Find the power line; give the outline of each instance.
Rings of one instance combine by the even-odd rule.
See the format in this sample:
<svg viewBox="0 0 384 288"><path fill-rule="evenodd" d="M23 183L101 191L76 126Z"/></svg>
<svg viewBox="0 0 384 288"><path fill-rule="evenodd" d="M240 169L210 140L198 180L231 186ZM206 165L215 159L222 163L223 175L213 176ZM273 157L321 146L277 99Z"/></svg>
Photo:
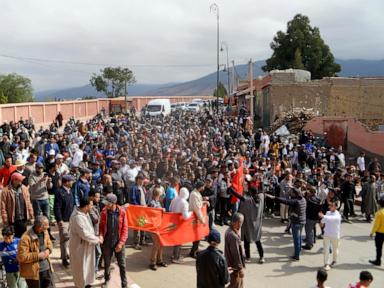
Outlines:
<svg viewBox="0 0 384 288"><path fill-rule="evenodd" d="M114 64L88 62L72 61L63 60L57 59L37 58L33 57L24 57L4 54L0 54L0 57L8 58L12 59L26 62L28 61L32 61L40 63L45 63L68 64L75 65L96 66L114 66ZM147 68L160 67L168 68L177 67L209 67L217 65L215 64L126 64L122 66L137 67L149 67Z"/></svg>

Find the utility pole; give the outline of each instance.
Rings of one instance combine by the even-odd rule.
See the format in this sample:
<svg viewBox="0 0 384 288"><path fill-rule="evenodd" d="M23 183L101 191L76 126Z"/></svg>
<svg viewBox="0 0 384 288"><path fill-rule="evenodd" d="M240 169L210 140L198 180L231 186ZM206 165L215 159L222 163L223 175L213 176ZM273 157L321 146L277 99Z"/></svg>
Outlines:
<svg viewBox="0 0 384 288"><path fill-rule="evenodd" d="M127 96L127 82L125 79L125 86L124 88L125 92L124 90L125 100L125 109L126 111L125 110L126 114L128 111Z"/></svg>
<svg viewBox="0 0 384 288"><path fill-rule="evenodd" d="M227 91L228 101L231 94L230 74L229 61L229 55L228 46L226 42L222 41L221 46L221 47L220 51L224 51L223 47L225 47L226 53L226 58L227 62L226 66L227 78Z"/></svg>
<svg viewBox="0 0 384 288"><path fill-rule="evenodd" d="M232 89L231 94L233 94L236 89L237 91L237 83L235 79L236 79L235 76L236 78L235 73L235 63L233 59L232 61Z"/></svg>
<svg viewBox="0 0 384 288"><path fill-rule="evenodd" d="M210 7L211 14L212 13L216 13L217 19L217 66L216 93L216 103L217 113L219 113L219 71L220 67L219 60L219 6L215 3L213 3Z"/></svg>
<svg viewBox="0 0 384 288"><path fill-rule="evenodd" d="M249 83L250 94L250 116L253 122L254 116L254 103L253 86L253 62L251 58L249 64L250 71L249 75L250 79L249 78L250 84Z"/></svg>

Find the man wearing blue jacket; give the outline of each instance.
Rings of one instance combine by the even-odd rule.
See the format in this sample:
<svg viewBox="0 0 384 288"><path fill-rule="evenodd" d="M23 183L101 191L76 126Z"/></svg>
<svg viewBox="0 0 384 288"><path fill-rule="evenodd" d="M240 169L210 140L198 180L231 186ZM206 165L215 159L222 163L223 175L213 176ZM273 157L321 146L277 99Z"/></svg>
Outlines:
<svg viewBox="0 0 384 288"><path fill-rule="evenodd" d="M91 188L90 183L92 175L92 170L91 170L87 168L82 168L80 171L80 177L73 186L72 189L74 203L78 208L80 204L80 200L89 196L90 188Z"/></svg>
<svg viewBox="0 0 384 288"><path fill-rule="evenodd" d="M13 230L11 226L2 228L2 233L4 241L0 243L0 254L5 268L7 284L9 288L26 288L27 286L24 278L20 277L19 270L19 265L16 259L17 250L20 239L15 237L14 236Z"/></svg>

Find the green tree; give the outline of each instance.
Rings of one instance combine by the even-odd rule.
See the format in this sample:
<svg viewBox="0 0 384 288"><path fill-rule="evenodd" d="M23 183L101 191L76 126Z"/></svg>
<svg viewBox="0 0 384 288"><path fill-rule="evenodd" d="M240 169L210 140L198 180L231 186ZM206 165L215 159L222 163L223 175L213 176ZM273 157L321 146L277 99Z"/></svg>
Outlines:
<svg viewBox="0 0 384 288"><path fill-rule="evenodd" d="M99 71L101 72L99 75L93 74L90 80L91 85L99 92L104 92L108 98L112 98L122 96L126 93L127 86L136 82L135 78L132 71L128 68L116 67L107 67Z"/></svg>
<svg viewBox="0 0 384 288"><path fill-rule="evenodd" d="M223 98L227 95L227 91L224 85L220 82L219 81L218 88L219 89L215 89L213 93L213 96L217 97L216 91L218 90L218 96L219 98Z"/></svg>
<svg viewBox="0 0 384 288"><path fill-rule="evenodd" d="M0 91L0 104L4 104L8 103L8 97L5 95L4 95L3 91Z"/></svg>
<svg viewBox="0 0 384 288"><path fill-rule="evenodd" d="M15 73L11 73L13 74L0 75L0 103L11 103L32 102L33 100L33 91L30 79Z"/></svg>
<svg viewBox="0 0 384 288"><path fill-rule="evenodd" d="M275 69L285 69L292 68L310 70L312 79L320 79L324 77L336 76L336 73L341 71L340 65L336 63L333 55L330 50L329 46L325 44L320 35L320 30L316 27L311 27L309 18L298 13L292 20L288 22L286 33L278 31L270 46L273 51L272 56L266 61L266 65L262 67L263 71L269 71Z"/></svg>

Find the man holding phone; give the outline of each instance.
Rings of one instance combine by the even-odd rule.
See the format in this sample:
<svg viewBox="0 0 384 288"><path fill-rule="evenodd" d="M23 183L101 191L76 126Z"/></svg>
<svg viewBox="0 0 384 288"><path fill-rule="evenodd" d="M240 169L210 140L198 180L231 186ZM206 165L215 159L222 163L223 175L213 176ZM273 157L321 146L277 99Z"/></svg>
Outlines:
<svg viewBox="0 0 384 288"><path fill-rule="evenodd" d="M44 165L38 161L36 164L35 171L32 172L29 180L29 184L30 196L33 208L34 214L35 216L42 215L46 216L49 220L49 202L48 200L49 196L48 189L51 189L52 185L51 179L44 170ZM51 241L56 239L51 235L50 229L48 229Z"/></svg>

